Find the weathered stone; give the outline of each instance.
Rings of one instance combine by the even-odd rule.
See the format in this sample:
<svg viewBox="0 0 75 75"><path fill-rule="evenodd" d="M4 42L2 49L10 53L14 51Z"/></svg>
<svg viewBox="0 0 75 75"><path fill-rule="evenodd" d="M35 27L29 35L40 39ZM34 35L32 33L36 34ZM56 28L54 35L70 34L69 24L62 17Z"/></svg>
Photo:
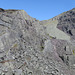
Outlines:
<svg viewBox="0 0 75 75"><path fill-rule="evenodd" d="M61 14L51 19L43 21L39 21L31 17L23 10L8 10L0 9L0 44L0 75L35 75L75 75L75 38L75 32L74 34L75 28L74 22L75 20L74 18L75 14L75 9L73 9L67 12Z"/></svg>

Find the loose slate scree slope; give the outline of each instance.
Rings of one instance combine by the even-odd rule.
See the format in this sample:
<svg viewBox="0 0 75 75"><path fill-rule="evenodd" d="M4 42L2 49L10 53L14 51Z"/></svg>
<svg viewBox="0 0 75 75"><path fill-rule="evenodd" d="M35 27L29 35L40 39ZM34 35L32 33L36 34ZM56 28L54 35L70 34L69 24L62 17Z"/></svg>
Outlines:
<svg viewBox="0 0 75 75"><path fill-rule="evenodd" d="M23 10L5 10L1 8L0 9L0 75L75 75L75 8L69 11L63 13L51 19L42 21L36 20L36 19L31 17Z"/></svg>

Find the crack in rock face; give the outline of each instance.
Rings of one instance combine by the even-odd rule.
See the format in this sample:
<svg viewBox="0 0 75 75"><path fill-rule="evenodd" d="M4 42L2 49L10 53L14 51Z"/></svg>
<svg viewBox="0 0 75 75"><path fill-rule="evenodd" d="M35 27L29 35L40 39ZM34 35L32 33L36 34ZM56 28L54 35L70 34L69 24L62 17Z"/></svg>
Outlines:
<svg viewBox="0 0 75 75"><path fill-rule="evenodd" d="M75 75L75 21L75 9L73 9L69 11L63 13L51 19L42 21L37 20L28 15L24 10L5 10L1 8L0 9L0 75Z"/></svg>

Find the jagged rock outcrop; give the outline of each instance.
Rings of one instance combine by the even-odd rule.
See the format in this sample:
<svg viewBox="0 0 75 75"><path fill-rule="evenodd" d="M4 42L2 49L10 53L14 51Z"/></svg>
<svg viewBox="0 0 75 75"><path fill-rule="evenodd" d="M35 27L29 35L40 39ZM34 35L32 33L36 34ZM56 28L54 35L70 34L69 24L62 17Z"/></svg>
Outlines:
<svg viewBox="0 0 75 75"><path fill-rule="evenodd" d="M57 26L59 29L63 31L69 35L74 39L75 39L75 8L71 10L64 13L58 20L59 22Z"/></svg>
<svg viewBox="0 0 75 75"><path fill-rule="evenodd" d="M1 8L0 9L0 75L75 75L75 40L75 32L74 24L75 14L75 9L73 9L67 12L61 14L51 19L43 21L36 20L36 19L31 17L23 10L5 10Z"/></svg>

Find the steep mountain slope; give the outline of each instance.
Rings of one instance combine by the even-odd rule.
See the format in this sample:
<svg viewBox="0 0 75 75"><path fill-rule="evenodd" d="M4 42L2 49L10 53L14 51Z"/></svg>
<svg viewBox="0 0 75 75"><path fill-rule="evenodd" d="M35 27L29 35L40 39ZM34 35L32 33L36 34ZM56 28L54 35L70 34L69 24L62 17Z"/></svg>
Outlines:
<svg viewBox="0 0 75 75"><path fill-rule="evenodd" d="M46 23L43 23L43 24L46 28L46 30L49 35L50 36L55 37L57 39L66 40L70 41L70 36L69 36L62 31L57 28L58 22L58 20L53 19L55 20L50 19L49 21L48 19ZM43 20L43 22L44 22L44 21ZM62 35L61 36L61 34L62 34Z"/></svg>
<svg viewBox="0 0 75 75"><path fill-rule="evenodd" d="M73 9L67 12L61 14L51 19L43 21L36 20L36 19L31 17L23 10L5 10L0 8L0 75L75 75L75 42L74 24L75 26L74 22L75 16L74 18L75 9ZM72 20L71 22L68 20ZM66 17L63 16L66 15ZM70 14L70 18L69 16Z"/></svg>

